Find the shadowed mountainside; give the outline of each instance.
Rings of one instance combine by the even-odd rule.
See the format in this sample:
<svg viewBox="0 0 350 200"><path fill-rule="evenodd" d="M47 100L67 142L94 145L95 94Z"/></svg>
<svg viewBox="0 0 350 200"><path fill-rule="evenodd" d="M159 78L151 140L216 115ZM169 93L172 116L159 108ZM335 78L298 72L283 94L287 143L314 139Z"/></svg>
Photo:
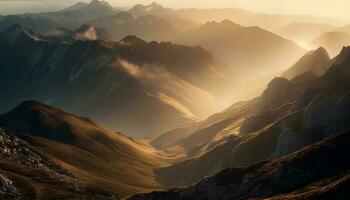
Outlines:
<svg viewBox="0 0 350 200"><path fill-rule="evenodd" d="M305 148L299 151L276 160L259 163L248 167L225 169L212 177L206 178L202 181L194 185L187 188L175 188L162 192L154 192L147 194L141 194L128 198L133 200L150 199L154 200L159 199L245 199L253 198L260 199L339 199L349 195L349 189L350 185L349 172L350 163L342 157L343 153L349 151L350 131L344 131Z"/></svg>

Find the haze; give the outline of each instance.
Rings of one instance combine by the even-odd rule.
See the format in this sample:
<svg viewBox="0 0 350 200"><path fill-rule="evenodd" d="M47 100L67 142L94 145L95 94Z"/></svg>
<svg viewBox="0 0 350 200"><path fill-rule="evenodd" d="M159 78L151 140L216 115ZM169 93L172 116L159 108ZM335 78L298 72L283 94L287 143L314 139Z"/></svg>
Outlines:
<svg viewBox="0 0 350 200"><path fill-rule="evenodd" d="M158 0L157 3L161 3L162 5L174 8L187 8L191 7L202 8L220 8L235 7L257 12L263 12L284 14L312 15L316 16L336 19L340 23L344 23L345 20L350 19L350 13L346 11L350 5L350 1L346 0L307 0L309 1L301 0L223 0L208 0L204 1L200 0ZM0 3L0 14L12 14L28 12L29 10L33 12L39 12L51 10L56 10L75 2L74 0L66 0L61 3L59 3L49 0L35 0L25 1L27 0L14 1L2 0ZM114 6L123 7L129 7L139 3L144 4L152 3L155 0L135 0L131 1L127 0L108 0L108 2Z"/></svg>

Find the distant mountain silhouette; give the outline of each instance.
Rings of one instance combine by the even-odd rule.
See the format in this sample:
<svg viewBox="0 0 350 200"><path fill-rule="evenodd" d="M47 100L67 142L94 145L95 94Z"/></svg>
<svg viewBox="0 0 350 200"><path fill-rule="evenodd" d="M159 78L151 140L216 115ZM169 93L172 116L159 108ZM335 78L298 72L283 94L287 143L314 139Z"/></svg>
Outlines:
<svg viewBox="0 0 350 200"><path fill-rule="evenodd" d="M168 15L172 14L173 10L166 8L159 4L154 2L154 3L147 5L138 4L132 7L129 11L129 12L135 16L143 16L151 14L161 16Z"/></svg>
<svg viewBox="0 0 350 200"><path fill-rule="evenodd" d="M123 38L128 35L135 35L142 38L148 40L163 41L172 36L177 34L178 32L171 20L153 15L147 15L136 17L128 12L121 12L114 15L110 15L92 20L87 22L89 24L104 28L106 30L112 35L115 40L119 40Z"/></svg>
<svg viewBox="0 0 350 200"><path fill-rule="evenodd" d="M300 56L304 54L304 49L303 49L291 41L290 41L258 27L244 27L227 20L220 22L209 22L191 31L185 33L174 41L188 45L200 45L212 52L217 58L230 64L240 70L245 70L253 72L267 73L279 70L283 67L292 65ZM278 53L279 57L275 57Z"/></svg>
<svg viewBox="0 0 350 200"><path fill-rule="evenodd" d="M297 42L306 43L313 39L319 35L325 32L329 32L334 30L337 28L335 27L327 24L309 23L292 23L279 28L273 31L282 36Z"/></svg>
<svg viewBox="0 0 350 200"><path fill-rule="evenodd" d="M335 56L340 53L340 49L341 50L343 46L346 46L350 44L350 34L343 32L327 32L321 34L315 38L311 40L309 45L312 47L317 47L321 46L327 49L330 54L332 57Z"/></svg>
<svg viewBox="0 0 350 200"><path fill-rule="evenodd" d="M13 15L5 16L0 22L0 32L7 29L15 24L19 24L21 26L39 33L50 32L57 28L63 27L71 29L75 29L86 23L88 21L99 17L113 14L117 11L105 1L92 0L90 3L78 3L66 9L58 11L52 12L34 14L30 14Z"/></svg>
<svg viewBox="0 0 350 200"><path fill-rule="evenodd" d="M267 13L256 13L241 9L237 8L209 8L205 9L191 8L186 8L182 9L175 10L176 14L183 17L188 18L200 23L204 23L210 21L221 21L226 19L231 20L241 25L246 26L258 26L268 30L273 31L279 28L296 22L301 23L311 23L330 24L334 24L339 21L333 19L316 17L312 16L298 15L269 14Z"/></svg>

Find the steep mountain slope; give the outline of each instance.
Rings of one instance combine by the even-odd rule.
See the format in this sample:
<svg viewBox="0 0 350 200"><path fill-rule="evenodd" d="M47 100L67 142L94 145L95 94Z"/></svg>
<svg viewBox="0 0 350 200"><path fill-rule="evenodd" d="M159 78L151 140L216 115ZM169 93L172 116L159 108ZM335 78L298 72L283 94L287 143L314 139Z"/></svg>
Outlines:
<svg viewBox="0 0 350 200"><path fill-rule="evenodd" d="M330 66L331 59L328 54L327 50L321 47L316 50L315 50L309 52L305 55L289 69L280 76L290 79L292 79L302 74L307 72L311 72L318 76L322 75L327 71Z"/></svg>
<svg viewBox="0 0 350 200"><path fill-rule="evenodd" d="M176 188L162 192L154 192L147 194L142 194L129 198L134 200L143 199L244 199L248 199L252 198L257 199L341 199L349 195L349 169L350 165L349 161L343 158L343 153L349 151L350 131L344 131L292 154L274 161L264 162L253 165L249 167L226 169L212 177L207 178L195 185L185 188Z"/></svg>
<svg viewBox="0 0 350 200"><path fill-rule="evenodd" d="M45 199L60 198L65 199L70 198L83 199L87 199L91 198L96 199L114 199L113 195L107 191L90 187L79 180L76 177L46 155L38 151L27 143L8 132L0 129L1 142L0 145L1 149L0 176L1 183L0 196L1 199Z"/></svg>
<svg viewBox="0 0 350 200"><path fill-rule="evenodd" d="M350 120L349 75L349 48L344 48L341 54L334 59L332 66L322 77L309 79L300 79L304 74L289 81L283 78L275 78L261 96L248 104L246 108L238 106L230 115L235 117L220 120L213 125L208 127L200 128L185 138L197 138L192 140L190 151L187 152L189 159L171 166L157 170L157 177L160 182L168 186L181 185L189 185L197 182L209 175L213 175L224 168L249 165L268 159L278 158L293 152L324 138L335 132L349 128ZM225 133L225 137L216 138L219 133ZM205 143L200 139L208 136Z"/></svg>
<svg viewBox="0 0 350 200"><path fill-rule="evenodd" d="M331 56L333 57L337 55L343 47L349 45L350 43L350 34L343 32L326 32L321 34L315 38L311 40L309 44L312 48L316 48L321 46L327 49Z"/></svg>
<svg viewBox="0 0 350 200"><path fill-rule="evenodd" d="M319 35L325 32L329 32L334 30L337 28L335 27L327 24L309 23L294 23L281 27L276 30L274 30L274 32L282 36L290 39L297 42L303 43L305 44Z"/></svg>
<svg viewBox="0 0 350 200"><path fill-rule="evenodd" d="M89 119L80 117L34 101L29 101L21 104L9 112L0 116L0 126L10 131L25 140L38 150L45 153L59 164L67 171L75 176L85 185L93 188L106 190L124 196L132 194L136 192L159 188L162 187L154 180L153 168L168 163L157 152L141 140L136 140L128 137L120 133L115 133L103 128Z"/></svg>
<svg viewBox="0 0 350 200"><path fill-rule="evenodd" d="M193 122L208 115L218 109L218 100L227 98L225 93L227 86L234 87L234 82L222 71L225 67L218 65L213 56L200 47L189 47L168 43L146 42L133 36L126 37L122 41L113 43L100 41L76 41L70 44L57 44L43 41L32 32L14 25L11 29L0 33L0 53L1 73L0 87L6 97L2 103L0 108L2 112L22 101L32 99L39 100L75 113L90 117L110 127L133 135L146 136L151 136L179 126ZM80 102L84 99L84 103Z"/></svg>
<svg viewBox="0 0 350 200"><path fill-rule="evenodd" d="M242 71L248 71L268 74L273 72L280 71L282 67L290 66L305 53L303 49L291 41L290 41L258 27L244 27L227 20L225 20L219 23L210 22L184 34L174 41L188 45L199 45L210 51L219 59L228 63Z"/></svg>

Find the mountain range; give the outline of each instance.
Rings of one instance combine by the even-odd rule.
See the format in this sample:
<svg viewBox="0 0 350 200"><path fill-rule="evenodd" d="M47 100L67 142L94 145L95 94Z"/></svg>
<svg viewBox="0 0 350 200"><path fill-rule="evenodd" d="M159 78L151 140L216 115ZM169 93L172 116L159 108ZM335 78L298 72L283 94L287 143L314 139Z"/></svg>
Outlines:
<svg viewBox="0 0 350 200"><path fill-rule="evenodd" d="M133 200L152 199L193 199L206 200L229 199L348 199L350 188L349 180L350 162L345 158L349 151L350 129L350 47L346 46L349 27L336 25L331 19L314 17L255 13L233 8L217 9L171 9L156 3L145 5L138 4L128 9L116 9L107 2L95 0L88 3L79 2L65 9L52 12L0 16L0 199L82 199L128 199Z"/></svg>
<svg viewBox="0 0 350 200"><path fill-rule="evenodd" d="M253 26L260 23L253 24L241 23L240 20L232 22L228 20L216 19L211 20L219 20L218 22L198 23L189 16L183 16L182 10L174 10L167 8L155 3L148 5L137 5L126 11L122 11L114 9L106 2L94 0L89 3L78 3L66 9L54 12L34 14L30 14L7 16L0 22L0 31L5 30L15 24L18 24L39 34L44 33L57 31L57 29L64 27L73 30L77 30L83 24L106 30L113 39L118 41L129 35L134 35L147 41L170 41L179 44L194 46L199 45L211 52L217 59L228 64L240 71L248 71L253 74L258 74L264 72L275 72L278 67L288 67L297 59L305 53L305 50L293 42L261 28ZM281 55L277 57L273 56L277 53ZM239 23L247 26L238 25L234 23ZM238 20L235 17L231 20Z"/></svg>
<svg viewBox="0 0 350 200"><path fill-rule="evenodd" d="M325 73L307 80L301 79L305 73L288 80L284 78L274 78L260 97L244 102L234 104L229 108L187 128L188 133L174 143L155 148L149 145L148 141L129 137L121 133L112 132L87 118L81 117L35 101L25 101L4 114L0 115L1 139L3 160L0 164L1 174L0 178L5 185L1 190L9 197L20 199L24 196L36 198L42 196L67 198L72 197L102 199L110 199L129 196L138 192L146 192L174 186L189 186L166 191L141 194L130 197L130 199L203 199L290 198L298 197L315 198L321 197L336 198L342 195L347 195L348 166L341 155L347 151L350 103L348 78L349 74L350 51L348 46L342 50ZM177 131L184 133L186 127L172 131L172 135ZM309 54L325 51L320 49Z"/></svg>
<svg viewBox="0 0 350 200"><path fill-rule="evenodd" d="M169 149L175 149L180 153L187 155L188 159L169 167L159 169L156 176L160 182L169 186L184 186L193 184L228 167L246 166L269 159L280 158L326 137L333 133L349 128L348 116L349 104L348 94L349 90L347 77L349 73L348 67L349 57L349 47L347 47L335 58L327 71L322 76L306 76L307 72L288 80L284 78L274 78L260 97L249 101L236 104L222 113L217 114L194 126L187 128L188 132L180 129L167 133L167 139L173 142L164 141L164 136L160 136L163 144L169 144L164 146L157 145L160 139L155 139L154 143L158 148ZM184 133L183 137L175 140L170 136ZM322 65L315 65L314 69L318 67L324 69Z"/></svg>
<svg viewBox="0 0 350 200"><path fill-rule="evenodd" d="M193 30L186 32L174 41L188 45L200 45L214 54L218 59L228 63L240 70L252 73L264 73L266 74L275 72L284 67L288 67L305 53L305 50L297 45L293 42L258 27L245 27L234 23L228 20L226 20L219 22L209 22ZM278 57L274 56L278 53Z"/></svg>
<svg viewBox="0 0 350 200"><path fill-rule="evenodd" d="M118 42L109 42L101 40L71 40L71 43L63 42L51 42L55 39L48 34L44 38L17 24L5 31L0 33L1 66L5 66L1 69L1 90L7 95L1 106L1 111L5 111L19 102L32 99L39 100L69 111L91 117L111 128L139 136L151 136L175 127L193 122L208 115L218 109L219 102L226 97L224 89L228 84L235 88L234 72L228 72L225 67L217 62L212 55L200 47L190 47L162 42L146 42L134 36L129 36ZM153 115L154 110L158 111L161 115ZM85 103L81 105L81 99L84 99ZM142 116L149 116L147 121ZM131 120L134 124L130 124Z"/></svg>

